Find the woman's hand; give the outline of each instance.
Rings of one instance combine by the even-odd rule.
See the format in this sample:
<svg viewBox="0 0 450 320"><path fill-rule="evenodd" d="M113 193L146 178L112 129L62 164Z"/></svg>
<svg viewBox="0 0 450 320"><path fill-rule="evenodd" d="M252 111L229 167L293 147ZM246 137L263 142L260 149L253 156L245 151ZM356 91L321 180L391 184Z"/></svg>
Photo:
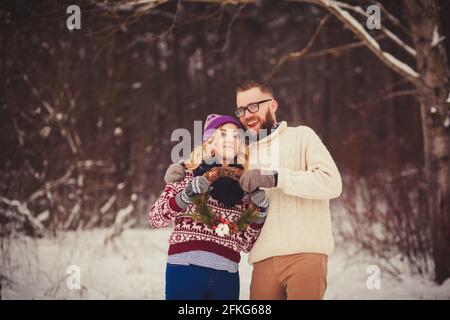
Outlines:
<svg viewBox="0 0 450 320"><path fill-rule="evenodd" d="M209 190L209 182L205 177L201 176L196 176L189 182L184 190L178 194L175 199L179 207L184 209L189 204L193 203L191 198L196 195L200 194L205 193Z"/></svg>
<svg viewBox="0 0 450 320"><path fill-rule="evenodd" d="M189 182L184 191L189 198L198 194L206 193L208 191L209 187L209 183L207 179L203 176L196 176Z"/></svg>
<svg viewBox="0 0 450 320"><path fill-rule="evenodd" d="M266 211L269 205L269 200L264 190L261 190L259 189L252 194L252 199L253 203L261 209L261 211Z"/></svg>
<svg viewBox="0 0 450 320"><path fill-rule="evenodd" d="M185 175L185 170L182 164L171 164L166 171L164 178L164 179L166 183L167 184L180 181L184 179Z"/></svg>

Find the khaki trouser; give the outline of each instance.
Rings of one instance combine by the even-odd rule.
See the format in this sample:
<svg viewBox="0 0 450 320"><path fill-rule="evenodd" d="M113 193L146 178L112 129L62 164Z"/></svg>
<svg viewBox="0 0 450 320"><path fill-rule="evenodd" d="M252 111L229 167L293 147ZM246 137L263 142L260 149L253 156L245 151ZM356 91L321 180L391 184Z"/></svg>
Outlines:
<svg viewBox="0 0 450 320"><path fill-rule="evenodd" d="M327 285L327 262L328 258L325 254L311 253L301 253L289 255L272 257L256 263L254 263L250 290L250 300L316 300L323 298Z"/></svg>

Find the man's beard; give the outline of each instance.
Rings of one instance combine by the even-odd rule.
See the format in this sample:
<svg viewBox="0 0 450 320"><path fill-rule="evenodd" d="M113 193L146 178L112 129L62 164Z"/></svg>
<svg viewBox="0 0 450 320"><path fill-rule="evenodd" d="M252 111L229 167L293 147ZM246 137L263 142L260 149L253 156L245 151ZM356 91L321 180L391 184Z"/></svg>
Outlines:
<svg viewBox="0 0 450 320"><path fill-rule="evenodd" d="M247 130L247 132L251 134L247 137L246 136L244 141L247 145L251 143L256 137L256 141L261 139L271 134L271 130L274 129L275 125L275 120L269 110L267 110L266 115L265 113L264 119L261 123L261 125L257 133L250 129L249 129L248 125L243 124L243 125Z"/></svg>
<svg viewBox="0 0 450 320"><path fill-rule="evenodd" d="M264 121L262 122L260 130L261 129L265 129L268 131L269 131L274 128L275 120L270 111L271 110L267 110Z"/></svg>
<svg viewBox="0 0 450 320"><path fill-rule="evenodd" d="M275 124L275 120L270 111L271 110L267 110L264 120L261 124L261 126L258 133L257 138L259 140L271 134L271 130L274 129Z"/></svg>

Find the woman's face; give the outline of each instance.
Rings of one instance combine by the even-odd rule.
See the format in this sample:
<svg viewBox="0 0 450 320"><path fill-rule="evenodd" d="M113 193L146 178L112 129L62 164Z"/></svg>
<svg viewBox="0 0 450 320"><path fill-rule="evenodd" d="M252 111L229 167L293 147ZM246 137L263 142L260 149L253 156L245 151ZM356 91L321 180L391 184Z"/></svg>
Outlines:
<svg viewBox="0 0 450 320"><path fill-rule="evenodd" d="M240 149L239 146L239 131L237 125L231 124L225 124L218 129L217 128L218 132L214 133L216 134L214 141L214 149L216 157L217 157L223 161L227 161L227 163L233 163L234 158L237 156Z"/></svg>

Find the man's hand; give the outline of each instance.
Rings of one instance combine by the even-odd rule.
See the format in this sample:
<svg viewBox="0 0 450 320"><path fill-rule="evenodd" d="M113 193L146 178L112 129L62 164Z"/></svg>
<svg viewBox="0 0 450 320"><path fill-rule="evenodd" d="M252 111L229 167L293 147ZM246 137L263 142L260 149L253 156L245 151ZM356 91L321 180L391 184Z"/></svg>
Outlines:
<svg viewBox="0 0 450 320"><path fill-rule="evenodd" d="M179 164L171 164L166 171L164 178L164 179L166 183L167 184L180 181L184 179L185 175L185 170L183 166Z"/></svg>
<svg viewBox="0 0 450 320"><path fill-rule="evenodd" d="M247 192L252 192L258 188L262 187L265 188L271 188L276 186L276 180L275 175L277 174L276 171L264 171L257 169L253 169L248 171L242 175L239 182L242 189Z"/></svg>

